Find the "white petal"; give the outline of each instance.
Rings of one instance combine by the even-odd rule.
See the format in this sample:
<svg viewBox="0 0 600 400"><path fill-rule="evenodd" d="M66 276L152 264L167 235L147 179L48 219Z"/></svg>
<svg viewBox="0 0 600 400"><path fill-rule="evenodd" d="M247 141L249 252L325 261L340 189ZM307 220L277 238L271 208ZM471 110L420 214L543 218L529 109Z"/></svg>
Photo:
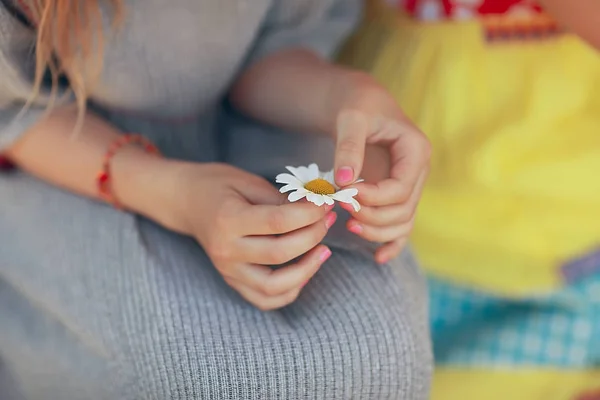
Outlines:
<svg viewBox="0 0 600 400"><path fill-rule="evenodd" d="M302 189L294 185L289 184L280 188L279 191L280 193L284 193L294 190Z"/></svg>
<svg viewBox="0 0 600 400"><path fill-rule="evenodd" d="M295 167L289 166L284 167L294 176L298 178L297 168Z"/></svg>
<svg viewBox="0 0 600 400"><path fill-rule="evenodd" d="M331 170L324 173L323 172L322 178L327 181L333 185L337 187L335 184L334 173L334 172L335 171Z"/></svg>
<svg viewBox="0 0 600 400"><path fill-rule="evenodd" d="M312 180L316 179L320 177L320 172L317 164L315 163L313 163L308 166L308 169L310 180Z"/></svg>
<svg viewBox="0 0 600 400"><path fill-rule="evenodd" d="M336 200L340 201L343 199L349 200L350 199L358 194L358 189L354 188L347 188L349 189L345 189L338 191L332 195L331 196ZM350 201L345 201L348 202Z"/></svg>
<svg viewBox="0 0 600 400"><path fill-rule="evenodd" d="M353 198L352 197L350 205L351 204L352 205L355 212L359 212L361 208L361 206L357 200Z"/></svg>
<svg viewBox="0 0 600 400"><path fill-rule="evenodd" d="M290 193L288 197L288 199L290 202L294 202L299 200L307 196L310 192L304 189L300 189L298 190Z"/></svg>
<svg viewBox="0 0 600 400"><path fill-rule="evenodd" d="M310 193L306 196L308 200L309 201L313 203L318 206L322 206L325 202L324 197L323 195L312 193Z"/></svg>
<svg viewBox="0 0 600 400"><path fill-rule="evenodd" d="M298 180L304 184L310 181L310 177L308 173L308 168L303 166L299 167L294 167L288 166L285 168L292 173Z"/></svg>
<svg viewBox="0 0 600 400"><path fill-rule="evenodd" d="M332 198L337 201L342 203L346 203L350 204L353 199L354 198L348 197L344 197L338 198L340 197L334 197L334 195L331 195Z"/></svg>
<svg viewBox="0 0 600 400"><path fill-rule="evenodd" d="M334 199L330 196L323 196L324 200L327 205L333 205L334 203Z"/></svg>
<svg viewBox="0 0 600 400"><path fill-rule="evenodd" d="M353 206L354 210L358 212L361 208L361 207L357 200L353 198L358 192L358 190L354 188L346 189L338 192L330 196L334 199L340 202L350 204Z"/></svg>
<svg viewBox="0 0 600 400"><path fill-rule="evenodd" d="M286 184L290 184L294 185L298 187L302 187L303 185L298 178L290 174L284 173L283 173L276 176L276 183Z"/></svg>

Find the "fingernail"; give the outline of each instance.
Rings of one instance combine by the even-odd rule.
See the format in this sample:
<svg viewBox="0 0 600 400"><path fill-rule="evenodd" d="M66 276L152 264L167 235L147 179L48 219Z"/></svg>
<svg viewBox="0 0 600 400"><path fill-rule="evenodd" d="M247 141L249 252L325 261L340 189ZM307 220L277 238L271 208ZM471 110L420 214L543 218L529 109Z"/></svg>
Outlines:
<svg viewBox="0 0 600 400"><path fill-rule="evenodd" d="M320 262L323 263L329 259L329 258L332 254L331 250L328 248L324 248L321 253L319 257Z"/></svg>
<svg viewBox="0 0 600 400"><path fill-rule="evenodd" d="M325 207L326 211L330 211L334 208L334 204L330 205L325 205Z"/></svg>
<svg viewBox="0 0 600 400"><path fill-rule="evenodd" d="M309 280L311 279L307 280L301 285L301 288L303 288L311 281Z"/></svg>
<svg viewBox="0 0 600 400"><path fill-rule="evenodd" d="M362 233L363 229L361 225L357 224L353 224L348 228L350 232L357 234L358 234Z"/></svg>
<svg viewBox="0 0 600 400"><path fill-rule="evenodd" d="M379 256L377 260L378 264L385 264L390 261L388 256Z"/></svg>
<svg viewBox="0 0 600 400"><path fill-rule="evenodd" d="M330 212L326 215L325 220L325 224L327 229L329 229L333 226L337 219L337 214L334 212Z"/></svg>
<svg viewBox="0 0 600 400"><path fill-rule="evenodd" d="M352 205L347 203L340 203L340 207L347 211L351 212L353 209Z"/></svg>
<svg viewBox="0 0 600 400"><path fill-rule="evenodd" d="M342 184L347 184L352 183L354 177L354 173L352 168L350 167L342 167L337 170L336 175L336 182Z"/></svg>

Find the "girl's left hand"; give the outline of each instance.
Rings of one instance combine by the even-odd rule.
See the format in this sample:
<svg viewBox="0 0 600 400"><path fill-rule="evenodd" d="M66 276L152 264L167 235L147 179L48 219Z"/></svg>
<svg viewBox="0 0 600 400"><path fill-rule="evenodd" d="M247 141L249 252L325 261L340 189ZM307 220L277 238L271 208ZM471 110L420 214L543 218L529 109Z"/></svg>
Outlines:
<svg viewBox="0 0 600 400"><path fill-rule="evenodd" d="M360 77L357 85L347 92L337 115L335 166L335 179L338 186L347 186L352 184L360 177L365 159L366 146L383 147L389 154L389 175L378 181L353 184L359 191L357 199L363 207L359 212L354 212L351 207L341 205L353 215L346 225L350 231L369 241L383 243L374 256L377 262L384 263L397 256L405 246L414 223L415 213L428 173L431 148L427 137L407 119L392 97L387 91L367 77Z"/></svg>

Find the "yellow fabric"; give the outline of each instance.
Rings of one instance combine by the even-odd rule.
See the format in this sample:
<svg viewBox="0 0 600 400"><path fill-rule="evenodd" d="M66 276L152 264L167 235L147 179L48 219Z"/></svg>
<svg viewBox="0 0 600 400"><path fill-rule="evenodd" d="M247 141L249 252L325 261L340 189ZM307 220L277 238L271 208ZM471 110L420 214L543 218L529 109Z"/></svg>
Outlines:
<svg viewBox="0 0 600 400"><path fill-rule="evenodd" d="M422 200L412 240L420 260L430 273L454 282L487 290L502 295L517 296L550 290L562 285L557 268L565 261L593 250L600 242L600 56L575 37L565 35L557 39L532 42L487 43L478 22L419 23L408 19L395 10L376 8L371 10L364 26L343 53L343 61L368 70L390 89L406 112L430 138L434 149L430 179Z"/></svg>
<svg viewBox="0 0 600 400"><path fill-rule="evenodd" d="M587 372L550 370L538 371L477 370L439 369L435 374L433 386L431 400L551 400L575 400L577 395L590 391L600 389L600 371L591 371Z"/></svg>

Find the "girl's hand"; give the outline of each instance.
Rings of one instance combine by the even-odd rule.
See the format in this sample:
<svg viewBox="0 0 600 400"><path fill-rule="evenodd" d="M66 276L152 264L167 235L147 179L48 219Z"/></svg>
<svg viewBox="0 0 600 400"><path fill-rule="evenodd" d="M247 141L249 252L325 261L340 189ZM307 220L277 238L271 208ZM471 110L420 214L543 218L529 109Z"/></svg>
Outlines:
<svg viewBox="0 0 600 400"><path fill-rule="evenodd" d="M430 145L424 134L408 121L389 93L364 75L353 81L357 83L346 93L337 117L335 165L335 182L340 186L350 185L361 176L367 146L383 148L389 157L366 161L389 164L389 171L386 176L371 182L358 183L354 185L359 191L356 199L364 206L357 214L350 207L344 206L353 216L348 222L348 230L370 241L383 243L375 255L377 262L384 263L398 255L405 245L412 229L416 210L429 169Z"/></svg>
<svg viewBox="0 0 600 400"><path fill-rule="evenodd" d="M295 300L303 287L331 255L329 248L319 244L335 221L337 215L328 208L300 202L283 204L284 199L273 185L261 178L230 166L219 164L188 164L177 173L179 183L177 230L195 237L202 246L226 282L252 304L262 310L272 310L289 304ZM275 269L271 267L288 263L302 256L291 264Z"/></svg>

